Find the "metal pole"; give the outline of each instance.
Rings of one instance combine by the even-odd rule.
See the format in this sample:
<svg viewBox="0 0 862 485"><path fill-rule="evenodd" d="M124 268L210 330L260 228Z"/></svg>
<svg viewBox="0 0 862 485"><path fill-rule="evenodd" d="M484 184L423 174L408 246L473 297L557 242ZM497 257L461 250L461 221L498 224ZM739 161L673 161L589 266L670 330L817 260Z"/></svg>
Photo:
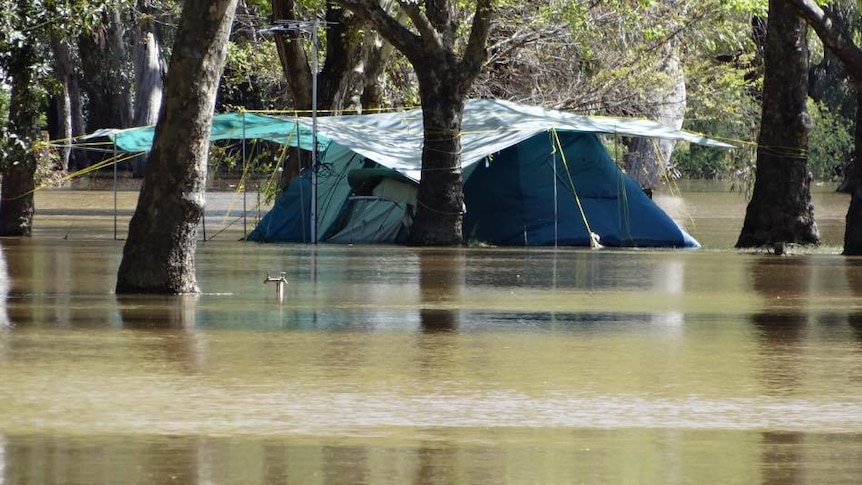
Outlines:
<svg viewBox="0 0 862 485"><path fill-rule="evenodd" d="M317 114L318 48L318 20L315 19L312 23L312 33L311 31L313 60L312 73L312 136L311 189L311 239L315 245L318 242L317 231L317 212L318 208L317 201Z"/></svg>
<svg viewBox="0 0 862 485"><path fill-rule="evenodd" d="M244 239L248 236L247 227L247 217L246 184L245 179L247 171L246 136L245 109L242 112L242 150L243 168L241 178L243 193L243 229Z"/></svg>
<svg viewBox="0 0 862 485"><path fill-rule="evenodd" d="M116 241L118 238L118 207L117 184L117 147L115 141L113 144L113 192L114 214L114 240Z"/></svg>

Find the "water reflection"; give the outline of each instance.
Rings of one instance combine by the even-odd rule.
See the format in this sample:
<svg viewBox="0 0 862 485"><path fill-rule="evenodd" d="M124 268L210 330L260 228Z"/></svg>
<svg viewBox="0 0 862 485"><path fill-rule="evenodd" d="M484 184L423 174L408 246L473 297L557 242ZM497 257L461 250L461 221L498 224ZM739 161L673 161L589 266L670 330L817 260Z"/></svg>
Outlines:
<svg viewBox="0 0 862 485"><path fill-rule="evenodd" d="M123 328L133 330L154 332L152 338L135 339L143 348L148 361L164 363L166 369L179 364L180 371L185 374L196 374L200 372L206 361L206 348L201 335L196 332L197 307L198 295L169 296L149 295L137 295L133 296L117 296L117 303L122 322Z"/></svg>
<svg viewBox="0 0 862 485"><path fill-rule="evenodd" d="M858 258L847 258L844 267L848 286L852 295L858 298L862 298L862 259ZM860 343L862 343L862 305L858 310L848 313L847 320L849 325Z"/></svg>
<svg viewBox="0 0 862 485"><path fill-rule="evenodd" d="M751 266L751 278L753 290L763 298L762 309L751 316L751 321L756 333L760 359L758 369L761 381L769 394L784 395L795 392L798 388L803 372L801 355L808 317L804 307L804 301L809 292L809 284L811 280L810 268L805 257L788 257L758 256L758 260Z"/></svg>
<svg viewBox="0 0 862 485"><path fill-rule="evenodd" d="M762 442L761 484L766 485L792 485L804 483L806 478L804 467L805 460L804 453L805 446L803 433L774 431L775 432L763 432L761 436Z"/></svg>
<svg viewBox="0 0 862 485"><path fill-rule="evenodd" d="M3 297L7 321L18 327L47 326L78 328L110 327L117 323L116 309L112 297L114 272L119 262L118 244L111 242L89 242L85 244L78 244L62 240L39 240L23 238L4 240L2 244L2 252L5 271L0 272L4 277Z"/></svg>
<svg viewBox="0 0 862 485"><path fill-rule="evenodd" d="M124 328L137 329L192 329L196 327L196 305L199 297L195 295L167 296L156 295L121 295L116 297Z"/></svg>
<svg viewBox="0 0 862 485"><path fill-rule="evenodd" d="M7 267L5 251L2 245L0 245L0 331L11 326L7 309L7 300L10 288L10 279Z"/></svg>
<svg viewBox="0 0 862 485"><path fill-rule="evenodd" d="M465 259L463 250L459 249L449 250L424 250L420 252L419 267L420 306L420 321L421 329L425 332L453 331L458 329L460 322L460 313L458 305L464 283L464 276Z"/></svg>

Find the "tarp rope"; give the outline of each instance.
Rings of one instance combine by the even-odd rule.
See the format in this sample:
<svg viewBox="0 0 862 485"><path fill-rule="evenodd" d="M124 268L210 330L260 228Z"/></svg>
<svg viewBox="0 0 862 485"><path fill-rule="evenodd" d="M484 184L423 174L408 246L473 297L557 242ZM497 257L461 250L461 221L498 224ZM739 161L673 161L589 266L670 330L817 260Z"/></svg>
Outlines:
<svg viewBox="0 0 862 485"><path fill-rule="evenodd" d="M559 152L562 163L569 181L569 185L577 205L585 227L588 233L591 249L597 249L603 247L600 243L599 235L593 232L587 218L585 211L575 188L575 185L571 175L563 148L556 129L552 128L551 130L555 145L554 150Z"/></svg>
<svg viewBox="0 0 862 485"><path fill-rule="evenodd" d="M108 158L78 171L70 173L62 177L56 179L49 183L42 184L30 190L12 197L7 198L6 200L16 200L25 197L43 189L49 188L102 168L123 162L135 158L140 154L124 154Z"/></svg>

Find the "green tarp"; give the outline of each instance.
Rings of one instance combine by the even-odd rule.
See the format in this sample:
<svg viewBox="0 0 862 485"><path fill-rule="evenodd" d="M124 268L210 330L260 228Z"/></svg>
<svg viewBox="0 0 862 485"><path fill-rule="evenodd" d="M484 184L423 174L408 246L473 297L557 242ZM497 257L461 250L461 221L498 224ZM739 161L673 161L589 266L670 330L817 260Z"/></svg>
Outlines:
<svg viewBox="0 0 862 485"><path fill-rule="evenodd" d="M304 149L311 150L312 129L287 118L266 115L248 112L218 114L214 116L210 139L214 141L221 140L261 139L292 146L299 146ZM149 126L119 130L107 130L101 134L109 137L115 144L118 150L132 153L151 151L155 127ZM318 135L318 145L323 149L329 144L330 140L326 136Z"/></svg>

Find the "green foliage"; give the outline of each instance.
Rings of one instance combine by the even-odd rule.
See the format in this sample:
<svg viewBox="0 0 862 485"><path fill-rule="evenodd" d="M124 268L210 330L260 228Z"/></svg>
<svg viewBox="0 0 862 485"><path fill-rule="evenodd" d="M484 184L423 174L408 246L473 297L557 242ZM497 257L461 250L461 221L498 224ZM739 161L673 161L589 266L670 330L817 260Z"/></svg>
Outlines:
<svg viewBox="0 0 862 485"><path fill-rule="evenodd" d="M3 86L5 87L0 87L0 126L6 126L8 122L10 103L10 93L7 87Z"/></svg>
<svg viewBox="0 0 862 485"><path fill-rule="evenodd" d="M227 51L225 67L220 89L230 99L240 98L240 93L246 91L251 92L260 98L240 104L244 106L251 106L255 105L261 108L269 109L283 104L281 97L287 91L283 84L283 75L275 43L271 38L264 38L253 44L248 42L229 42Z"/></svg>
<svg viewBox="0 0 862 485"><path fill-rule="evenodd" d="M842 169L852 157L854 146L853 130L855 121L846 119L839 113L829 108L823 103L816 103L809 100L808 109L812 122L812 129L809 135L809 144L808 163L815 180L834 180L839 176Z"/></svg>

